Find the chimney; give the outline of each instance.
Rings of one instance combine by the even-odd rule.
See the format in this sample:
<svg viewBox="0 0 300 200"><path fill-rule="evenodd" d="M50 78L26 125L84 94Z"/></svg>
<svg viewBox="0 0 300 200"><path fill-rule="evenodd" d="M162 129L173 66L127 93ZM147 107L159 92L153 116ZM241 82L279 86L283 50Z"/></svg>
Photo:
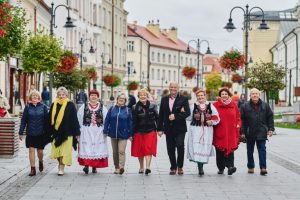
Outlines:
<svg viewBox="0 0 300 200"><path fill-rule="evenodd" d="M154 23L153 19L151 22L150 20L146 27L148 31L149 31L158 38L160 37L160 29L159 20L157 20L157 24L154 24Z"/></svg>
<svg viewBox="0 0 300 200"><path fill-rule="evenodd" d="M134 22L133 20L133 28L135 32L137 29L137 23L138 23L136 19Z"/></svg>
<svg viewBox="0 0 300 200"><path fill-rule="evenodd" d="M171 27L167 33L168 38L172 40L173 42L177 43L178 38L177 37L177 28L175 27Z"/></svg>

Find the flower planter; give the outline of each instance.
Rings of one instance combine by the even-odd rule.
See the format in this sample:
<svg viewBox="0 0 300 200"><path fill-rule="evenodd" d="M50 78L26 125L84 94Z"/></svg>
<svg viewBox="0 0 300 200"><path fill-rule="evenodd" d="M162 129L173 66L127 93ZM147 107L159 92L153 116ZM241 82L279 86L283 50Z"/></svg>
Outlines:
<svg viewBox="0 0 300 200"><path fill-rule="evenodd" d="M193 67L191 67L187 66L183 68L182 71L182 75L186 77L188 79L192 79L196 74L196 69Z"/></svg>
<svg viewBox="0 0 300 200"><path fill-rule="evenodd" d="M107 86L111 87L115 87L119 85L120 85L121 81L121 80L118 76L114 75L106 75L103 77L103 81Z"/></svg>
<svg viewBox="0 0 300 200"><path fill-rule="evenodd" d="M235 71L243 67L245 63L245 56L238 51L236 50L232 50L230 51L226 51L222 57L220 59L220 63L221 67L228 70Z"/></svg>
<svg viewBox="0 0 300 200"><path fill-rule="evenodd" d="M132 81L128 83L130 84L127 85L127 89L130 90L137 90L138 86L138 83L136 81Z"/></svg>

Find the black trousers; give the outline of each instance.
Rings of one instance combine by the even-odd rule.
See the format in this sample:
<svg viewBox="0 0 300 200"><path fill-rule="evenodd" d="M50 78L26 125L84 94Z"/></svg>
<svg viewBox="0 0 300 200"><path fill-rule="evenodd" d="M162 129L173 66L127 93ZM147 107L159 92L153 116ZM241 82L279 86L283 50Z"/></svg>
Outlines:
<svg viewBox="0 0 300 200"><path fill-rule="evenodd" d="M170 169L172 170L176 170L177 168L181 168L183 167L184 159L184 147L185 133L170 133L166 134L166 141L168 154L171 166ZM176 157L176 147L177 149L177 160Z"/></svg>
<svg viewBox="0 0 300 200"><path fill-rule="evenodd" d="M226 166L227 168L231 167L234 167L234 154L233 152L228 155L228 157L225 157L224 152L225 151L220 151L220 150L216 148L216 163L219 170L224 170Z"/></svg>

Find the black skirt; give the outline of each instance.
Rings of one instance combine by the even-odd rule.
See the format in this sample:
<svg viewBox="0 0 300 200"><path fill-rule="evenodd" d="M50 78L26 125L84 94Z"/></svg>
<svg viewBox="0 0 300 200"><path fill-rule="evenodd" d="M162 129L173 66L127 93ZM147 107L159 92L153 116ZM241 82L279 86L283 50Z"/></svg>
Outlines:
<svg viewBox="0 0 300 200"><path fill-rule="evenodd" d="M26 148L31 148L29 147L40 149L44 149L45 146L44 137L43 135L38 136L34 136L28 135L27 134L25 142L26 146Z"/></svg>

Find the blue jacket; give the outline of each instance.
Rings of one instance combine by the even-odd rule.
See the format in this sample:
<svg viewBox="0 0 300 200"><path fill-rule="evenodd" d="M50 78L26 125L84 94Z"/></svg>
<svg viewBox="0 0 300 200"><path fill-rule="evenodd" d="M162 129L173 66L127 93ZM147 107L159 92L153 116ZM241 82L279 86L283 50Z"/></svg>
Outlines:
<svg viewBox="0 0 300 200"><path fill-rule="evenodd" d="M119 139L127 139L132 136L132 113L131 109L125 106L120 107L116 105L112 107L109 110L105 119L104 128L103 133L108 135L109 137Z"/></svg>
<svg viewBox="0 0 300 200"><path fill-rule="evenodd" d="M22 135L26 127L27 127L27 135L36 136L37 136L41 135L45 133L47 127L48 111L47 107L43 104L39 102L35 107L33 104L29 103L27 106L26 104L23 114L19 131L19 134Z"/></svg>

